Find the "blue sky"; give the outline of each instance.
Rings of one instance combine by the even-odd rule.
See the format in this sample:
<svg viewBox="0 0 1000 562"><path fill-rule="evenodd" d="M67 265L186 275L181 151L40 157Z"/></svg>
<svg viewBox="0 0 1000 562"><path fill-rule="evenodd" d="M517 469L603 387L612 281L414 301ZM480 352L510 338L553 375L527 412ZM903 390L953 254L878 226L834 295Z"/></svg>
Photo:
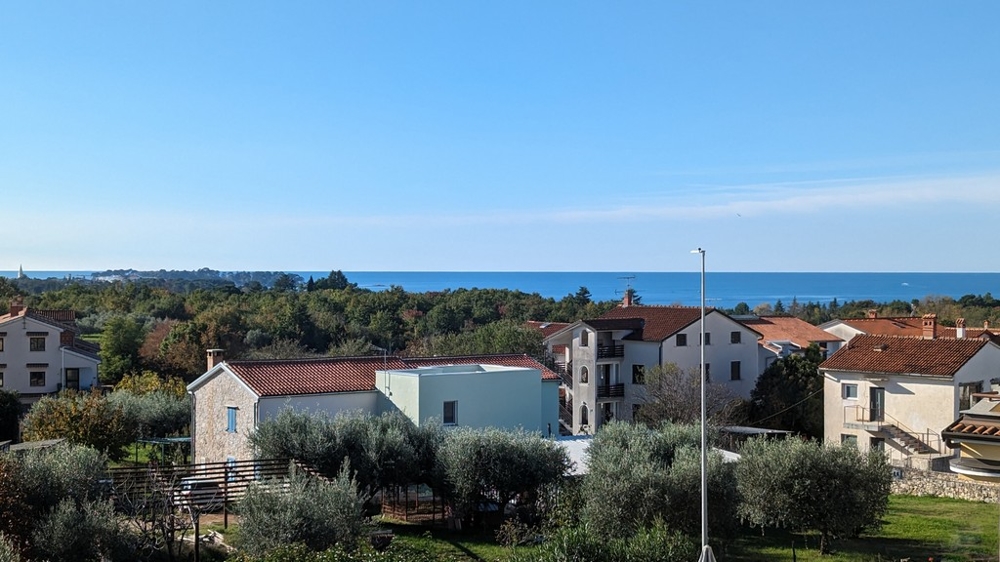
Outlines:
<svg viewBox="0 0 1000 562"><path fill-rule="evenodd" d="M692 247L706 247L710 269L727 271L1000 271L993 235L1000 204L1000 2L467 2L52 2L9 2L0 7L0 210L4 215L0 270L137 269L260 270L678 271L698 268Z"/></svg>

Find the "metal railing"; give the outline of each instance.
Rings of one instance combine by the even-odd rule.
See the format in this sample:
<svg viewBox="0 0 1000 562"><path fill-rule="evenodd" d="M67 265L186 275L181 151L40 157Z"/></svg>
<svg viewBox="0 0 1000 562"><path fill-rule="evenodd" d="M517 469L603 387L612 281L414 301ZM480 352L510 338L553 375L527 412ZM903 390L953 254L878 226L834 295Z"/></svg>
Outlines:
<svg viewBox="0 0 1000 562"><path fill-rule="evenodd" d="M598 345L597 350L597 359L624 357L624 345L609 345L611 346Z"/></svg>
<svg viewBox="0 0 1000 562"><path fill-rule="evenodd" d="M844 406L844 414L845 426L853 416L855 423L870 431L887 431L886 427L893 427L919 441L928 448L939 454L946 454L943 439L939 433L928 428L922 432L915 431L884 411L879 412L863 406ZM848 410L853 410L853 414L849 414Z"/></svg>
<svg viewBox="0 0 1000 562"><path fill-rule="evenodd" d="M572 366L572 362L567 363L563 362L555 362L553 368L553 369L560 377L563 384L572 389L573 387Z"/></svg>
<svg viewBox="0 0 1000 562"><path fill-rule="evenodd" d="M611 398L624 397L624 383L617 383L619 384L597 385L597 398Z"/></svg>

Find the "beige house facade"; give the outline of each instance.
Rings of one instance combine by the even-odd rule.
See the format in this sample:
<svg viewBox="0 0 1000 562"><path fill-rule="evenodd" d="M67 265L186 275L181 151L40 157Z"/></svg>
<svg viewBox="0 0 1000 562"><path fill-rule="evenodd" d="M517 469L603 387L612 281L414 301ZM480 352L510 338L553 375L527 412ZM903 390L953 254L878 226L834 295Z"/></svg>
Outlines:
<svg viewBox="0 0 1000 562"><path fill-rule="evenodd" d="M988 389L1000 376L1000 346L987 339L857 335L819 366L824 379L824 437L827 442L851 443L864 451L872 449L883 450L895 462L912 462L916 459L929 459L953 454L942 439L941 431L955 420L961 411L972 407L974 395Z"/></svg>

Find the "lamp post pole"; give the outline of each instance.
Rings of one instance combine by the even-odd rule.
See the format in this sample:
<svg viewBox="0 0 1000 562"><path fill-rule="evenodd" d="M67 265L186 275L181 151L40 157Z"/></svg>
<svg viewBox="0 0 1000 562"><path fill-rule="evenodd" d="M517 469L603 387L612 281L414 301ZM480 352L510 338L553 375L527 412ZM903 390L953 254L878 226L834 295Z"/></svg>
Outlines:
<svg viewBox="0 0 1000 562"><path fill-rule="evenodd" d="M701 539L702 549L699 562L715 562L715 557L708 543L708 513L707 490L707 421L706 392L707 378L705 369L705 257L706 253L704 249L698 248L690 252L700 254L701 260L700 305L700 340L701 414Z"/></svg>

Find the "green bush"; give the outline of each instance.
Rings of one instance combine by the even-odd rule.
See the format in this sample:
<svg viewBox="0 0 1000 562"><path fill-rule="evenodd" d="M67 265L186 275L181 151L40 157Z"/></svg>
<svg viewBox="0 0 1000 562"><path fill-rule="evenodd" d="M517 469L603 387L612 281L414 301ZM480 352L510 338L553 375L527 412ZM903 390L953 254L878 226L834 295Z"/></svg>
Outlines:
<svg viewBox="0 0 1000 562"><path fill-rule="evenodd" d="M312 551L306 545L299 543L290 545L282 545L258 556L242 553L229 558L229 562L440 562L439 558L434 555L403 544L393 543L386 551L378 552L366 546L350 551L337 546L327 550L319 552Z"/></svg>
<svg viewBox="0 0 1000 562"><path fill-rule="evenodd" d="M22 559L20 553L13 540L5 535L4 533L0 532L0 562L21 562Z"/></svg>
<svg viewBox="0 0 1000 562"><path fill-rule="evenodd" d="M72 499L66 499L53 509L34 531L33 542L39 559L66 562L83 562L113 560L129 560L131 549L125 542L125 534L119 526L114 513L113 507L109 501L93 502L84 502L78 506Z"/></svg>
<svg viewBox="0 0 1000 562"><path fill-rule="evenodd" d="M632 537L609 538L605 535L592 532L581 526L560 528L548 537L539 549L528 552L513 552L505 562L684 562L697 559L698 548L694 541L678 532L669 530L662 521L658 521L650 527L639 531Z"/></svg>
<svg viewBox="0 0 1000 562"><path fill-rule="evenodd" d="M242 519L238 545L252 556L263 556L278 545L301 544L313 551L321 551L337 545L348 551L353 550L369 527L363 516L363 502L359 497L356 485L346 466L336 478L328 481L309 476L293 469L287 482L272 480L252 485L236 508Z"/></svg>

